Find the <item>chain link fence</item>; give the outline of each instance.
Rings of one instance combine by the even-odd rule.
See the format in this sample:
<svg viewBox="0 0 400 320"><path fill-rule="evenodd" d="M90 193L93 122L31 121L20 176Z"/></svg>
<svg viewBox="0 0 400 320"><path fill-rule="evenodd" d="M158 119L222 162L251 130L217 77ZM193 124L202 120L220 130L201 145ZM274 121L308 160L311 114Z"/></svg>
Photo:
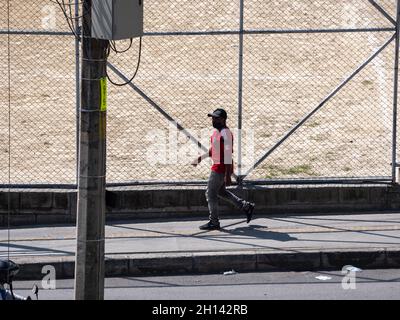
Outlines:
<svg viewBox="0 0 400 320"><path fill-rule="evenodd" d="M145 20L139 71L132 84L122 87L109 85L107 139L107 182L117 184L126 184L148 181L177 181L196 182L208 179L209 161L194 169L189 163L208 147L212 128L207 113L221 106L228 111L228 124L235 134L234 151L236 173L248 181L287 179L294 181L317 179L392 179L394 142L393 127L396 40L397 0L336 0L300 1L224 0L210 1L175 0L171 1L144 1ZM7 28L7 1L0 0L0 95L1 183L24 184L75 184L77 171L77 119L79 107L79 65L79 46L57 4L46 0L10 0L10 34ZM133 75L139 56L139 39L134 39L131 49L124 53L109 55L109 75L114 82L123 82ZM129 41L121 41L116 43L121 51L129 46ZM71 17L76 13L71 0Z"/></svg>
<svg viewBox="0 0 400 320"><path fill-rule="evenodd" d="M29 0L25 1L10 1L10 26L11 34L4 33L0 34L2 70L0 74L1 104L1 171L1 183L8 183L9 177L12 184L74 184L76 180L76 131L75 78L75 40L71 35L62 14L53 2ZM1 0L1 30L7 30L7 1ZM10 73L10 102L8 95L8 66ZM10 53L10 64L7 63L8 49Z"/></svg>

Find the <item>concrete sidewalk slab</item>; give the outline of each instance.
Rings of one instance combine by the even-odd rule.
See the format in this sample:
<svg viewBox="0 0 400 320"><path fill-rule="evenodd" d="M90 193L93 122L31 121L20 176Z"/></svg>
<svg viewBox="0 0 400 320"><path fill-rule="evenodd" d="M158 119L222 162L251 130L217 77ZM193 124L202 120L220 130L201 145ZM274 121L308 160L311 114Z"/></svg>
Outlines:
<svg viewBox="0 0 400 320"><path fill-rule="evenodd" d="M375 213L367 214L352 214L309 216L283 215L258 217L248 224L242 219L221 219L222 230L206 232L197 229L205 220L157 221L153 220L124 223L109 223L106 227L106 276L126 276L222 272L234 269L238 272L260 271L340 269L346 265L354 265L361 268L400 268L400 213ZM44 276L41 272L43 265L54 265L58 278L73 278L76 240L75 226L65 226L51 227L43 227L6 229L0 229L0 258L10 258L21 265L20 279L31 280L40 279Z"/></svg>
<svg viewBox="0 0 400 320"><path fill-rule="evenodd" d="M367 183L369 179L348 180L345 184L326 179L317 181L313 184L309 181L303 184L283 180L278 184L265 184L265 182L250 181L242 186L235 185L227 188L239 196L257 204L255 210L256 214L313 214L328 213L345 214L350 210L357 212L396 210L400 210L400 187L390 183L389 177L382 177L381 181ZM207 202L205 195L207 181L201 184L189 185L177 182L173 185L154 183L106 188L106 219L110 221L135 219L165 219L189 217L198 219L208 214ZM9 188L0 188L0 226L24 226L38 224L56 224L75 223L77 214L77 188L67 189L46 189L38 188L13 188L11 192ZM221 218L241 211L233 206L221 203L220 210Z"/></svg>

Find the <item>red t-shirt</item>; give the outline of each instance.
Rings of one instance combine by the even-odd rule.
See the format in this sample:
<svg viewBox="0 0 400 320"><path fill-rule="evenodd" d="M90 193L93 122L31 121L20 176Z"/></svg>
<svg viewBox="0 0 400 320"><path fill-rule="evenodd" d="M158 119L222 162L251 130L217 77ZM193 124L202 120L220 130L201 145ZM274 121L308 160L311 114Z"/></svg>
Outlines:
<svg viewBox="0 0 400 320"><path fill-rule="evenodd" d="M220 131L215 129L211 137L211 153L210 155L212 160L213 166L212 164L211 170L219 173L225 173L225 164L232 164L232 174L233 172L233 135L230 130L230 129L226 127Z"/></svg>

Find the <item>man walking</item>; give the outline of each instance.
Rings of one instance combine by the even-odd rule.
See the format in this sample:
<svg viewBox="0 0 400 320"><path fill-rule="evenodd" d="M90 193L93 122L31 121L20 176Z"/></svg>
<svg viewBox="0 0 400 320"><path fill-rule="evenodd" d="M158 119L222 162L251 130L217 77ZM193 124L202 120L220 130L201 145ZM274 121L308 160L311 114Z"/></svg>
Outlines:
<svg viewBox="0 0 400 320"><path fill-rule="evenodd" d="M226 111L222 109L218 109L207 115L212 118L212 124L215 129L211 137L211 145L209 152L197 158L191 163L195 167L204 159L211 157L212 161L211 173L208 182L206 194L210 216L207 224L200 226L200 230L219 230L220 228L218 209L218 197L234 205L245 213L247 217L247 224L251 221L255 204L244 200L229 192L225 187L232 184L231 177L233 173L233 134L226 125L227 117Z"/></svg>

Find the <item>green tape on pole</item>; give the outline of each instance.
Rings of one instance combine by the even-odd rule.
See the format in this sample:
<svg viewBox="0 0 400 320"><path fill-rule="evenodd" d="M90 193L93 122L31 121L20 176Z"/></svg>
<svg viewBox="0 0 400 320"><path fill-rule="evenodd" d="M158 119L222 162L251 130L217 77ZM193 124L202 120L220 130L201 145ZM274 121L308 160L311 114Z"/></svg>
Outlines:
<svg viewBox="0 0 400 320"><path fill-rule="evenodd" d="M107 109L107 78L105 77L100 79L100 85L101 91L100 89L101 94L100 101L101 104L100 109L102 111L106 111Z"/></svg>

